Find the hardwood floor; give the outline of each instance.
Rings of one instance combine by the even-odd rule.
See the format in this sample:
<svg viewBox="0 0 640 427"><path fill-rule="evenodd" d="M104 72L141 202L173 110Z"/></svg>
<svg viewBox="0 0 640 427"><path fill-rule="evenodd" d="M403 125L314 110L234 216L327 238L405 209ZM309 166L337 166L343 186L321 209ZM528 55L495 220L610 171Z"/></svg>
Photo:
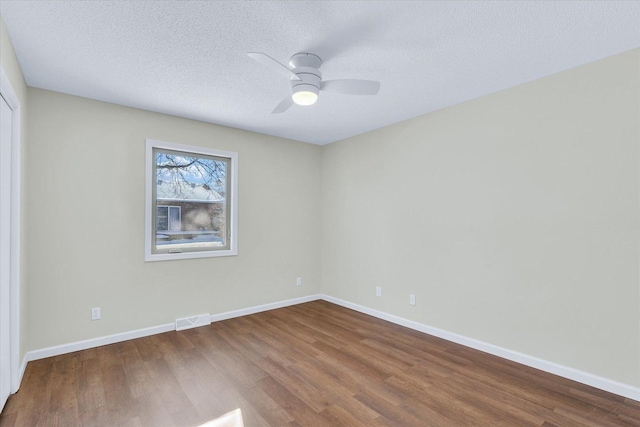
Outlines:
<svg viewBox="0 0 640 427"><path fill-rule="evenodd" d="M207 327L162 334L36 361L29 363L19 392L11 397L0 417L1 426L57 425L62 426L174 426L237 426L230 421L240 412L245 426L467 426L640 426L640 403L408 329L322 301L299 305L215 323ZM223 420L218 418L237 409Z"/></svg>

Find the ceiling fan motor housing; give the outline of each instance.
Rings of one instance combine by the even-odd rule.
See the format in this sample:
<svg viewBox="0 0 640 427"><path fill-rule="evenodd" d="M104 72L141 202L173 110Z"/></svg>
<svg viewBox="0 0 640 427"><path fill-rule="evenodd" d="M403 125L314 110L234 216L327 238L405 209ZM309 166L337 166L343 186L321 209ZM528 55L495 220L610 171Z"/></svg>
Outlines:
<svg viewBox="0 0 640 427"><path fill-rule="evenodd" d="M318 70L323 61L316 55L308 53L299 53L294 55L290 59L289 64L292 68L292 72L296 74L300 80L290 80L291 89L293 94L300 92L312 92L318 95L322 78L322 73Z"/></svg>

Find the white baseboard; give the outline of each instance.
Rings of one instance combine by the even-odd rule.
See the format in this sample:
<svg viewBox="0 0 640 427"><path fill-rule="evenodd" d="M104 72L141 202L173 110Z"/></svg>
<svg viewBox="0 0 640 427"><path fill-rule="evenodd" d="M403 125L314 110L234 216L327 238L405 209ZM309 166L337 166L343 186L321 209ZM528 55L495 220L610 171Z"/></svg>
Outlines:
<svg viewBox="0 0 640 427"><path fill-rule="evenodd" d="M18 370L17 381L17 387L10 393L14 394L18 391L24 375L28 361L27 356L29 355L25 354L20 365Z"/></svg>
<svg viewBox="0 0 640 427"><path fill-rule="evenodd" d="M175 322L161 325L90 339L31 351L26 354L23 363L22 373L24 374L27 362L77 351L125 341L175 330ZM277 302L216 314L210 316L212 322L219 321L261 312L321 299L322 295L316 294L308 296Z"/></svg>
<svg viewBox="0 0 640 427"><path fill-rule="evenodd" d="M31 351L26 354L27 361L32 361L49 357L97 347L106 345L130 340L175 330L175 322L161 325L100 337L90 339Z"/></svg>
<svg viewBox="0 0 640 427"><path fill-rule="evenodd" d="M634 400L640 401L640 388L601 377L582 371L511 350L443 330L353 303L323 294L323 300L396 324L450 341L459 344L550 373Z"/></svg>
<svg viewBox="0 0 640 427"><path fill-rule="evenodd" d="M303 297L257 306L211 315L211 322L215 322L262 312L285 307L318 300L323 298L323 294L316 294Z"/></svg>
<svg viewBox="0 0 640 427"><path fill-rule="evenodd" d="M214 322L304 303L321 299L360 312L415 330L472 348L509 360L566 378L635 400L640 402L640 388L618 382L511 350L443 330L333 297L322 294L317 294L308 296L210 315L211 321ZM24 357L20 370L19 380L21 381L26 368L27 362L53 356L157 334L175 330L175 322L162 325L71 343L28 352Z"/></svg>

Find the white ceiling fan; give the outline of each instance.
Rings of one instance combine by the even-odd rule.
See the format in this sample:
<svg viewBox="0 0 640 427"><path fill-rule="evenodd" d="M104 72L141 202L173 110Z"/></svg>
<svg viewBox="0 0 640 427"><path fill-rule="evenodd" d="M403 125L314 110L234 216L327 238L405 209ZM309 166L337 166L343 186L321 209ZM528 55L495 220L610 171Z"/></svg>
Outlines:
<svg viewBox="0 0 640 427"><path fill-rule="evenodd" d="M289 61L290 68L263 53L251 52L247 55L270 69L290 78L291 94L286 96L273 110L272 114L282 113L294 104L305 106L312 105L316 102L320 91L354 95L377 95L381 84L377 81L353 79L343 79L322 81L322 75L319 69L322 62L320 57L311 53L297 53L292 56Z"/></svg>

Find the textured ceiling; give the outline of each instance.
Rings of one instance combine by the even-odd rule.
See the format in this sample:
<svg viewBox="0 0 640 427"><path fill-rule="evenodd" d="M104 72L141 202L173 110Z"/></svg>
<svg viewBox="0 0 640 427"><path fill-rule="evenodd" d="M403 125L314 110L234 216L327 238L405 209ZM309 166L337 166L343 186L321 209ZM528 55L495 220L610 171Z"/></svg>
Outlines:
<svg viewBox="0 0 640 427"><path fill-rule="evenodd" d="M325 144L478 97L640 46L640 1L532 1L469 2L297 1L206 2L202 1L0 1L0 10L26 79L31 86L317 144ZM321 68L324 79L353 78L379 80L382 88L376 97L322 93L316 105L309 107L294 106L283 114L269 114L289 90L288 80L247 57L246 52L261 51L286 64L293 52L313 52L325 60Z"/></svg>

